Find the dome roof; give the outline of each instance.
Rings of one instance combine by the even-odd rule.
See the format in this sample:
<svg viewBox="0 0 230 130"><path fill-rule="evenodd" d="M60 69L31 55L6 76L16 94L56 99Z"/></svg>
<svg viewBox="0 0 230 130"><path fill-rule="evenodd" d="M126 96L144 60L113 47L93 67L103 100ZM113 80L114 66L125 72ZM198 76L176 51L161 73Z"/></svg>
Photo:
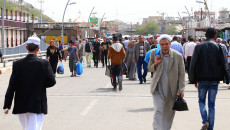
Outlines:
<svg viewBox="0 0 230 130"><path fill-rule="evenodd" d="M78 22L76 23L80 22L81 23L86 21L81 17L81 12L79 10L79 14L78 18L74 19L73 22Z"/></svg>

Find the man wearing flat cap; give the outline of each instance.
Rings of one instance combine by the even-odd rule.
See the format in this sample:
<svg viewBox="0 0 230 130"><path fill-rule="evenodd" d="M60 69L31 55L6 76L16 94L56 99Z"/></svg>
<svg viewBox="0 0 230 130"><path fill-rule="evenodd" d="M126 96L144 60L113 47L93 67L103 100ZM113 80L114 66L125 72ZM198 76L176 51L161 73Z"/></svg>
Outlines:
<svg viewBox="0 0 230 130"><path fill-rule="evenodd" d="M56 83L52 69L48 60L41 59L37 57L38 50L39 52L40 39L36 37L29 37L27 43L26 49L28 50L28 55L23 59L17 61L13 63L12 75L11 76L8 88L6 92L4 105L3 109L7 115L11 108L13 97L14 99L14 103L13 114L17 114L24 130L41 130L44 117L44 114L47 114L47 104L46 89L55 85ZM19 128L14 128L17 129Z"/></svg>
<svg viewBox="0 0 230 130"><path fill-rule="evenodd" d="M185 79L185 74L184 61L182 55L178 52L172 49L170 49L171 42L171 37L168 35L162 35L158 38L158 42L160 43L161 48L160 53L156 53L155 49L151 52L150 59L148 66L148 71L153 72L153 76L151 84L151 92L153 96L153 100L155 111L154 115L153 128L155 130L170 130L172 125L175 113L176 112L172 109L178 95L183 98L184 97Z"/></svg>

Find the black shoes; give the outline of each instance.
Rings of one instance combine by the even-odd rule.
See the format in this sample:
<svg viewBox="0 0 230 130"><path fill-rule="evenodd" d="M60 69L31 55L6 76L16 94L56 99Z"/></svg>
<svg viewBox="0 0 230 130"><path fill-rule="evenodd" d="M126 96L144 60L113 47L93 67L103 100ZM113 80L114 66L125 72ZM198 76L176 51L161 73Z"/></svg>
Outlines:
<svg viewBox="0 0 230 130"><path fill-rule="evenodd" d="M142 82L141 80L139 84L143 84L143 80Z"/></svg>
<svg viewBox="0 0 230 130"><path fill-rule="evenodd" d="M144 83L146 83L146 78L143 78Z"/></svg>

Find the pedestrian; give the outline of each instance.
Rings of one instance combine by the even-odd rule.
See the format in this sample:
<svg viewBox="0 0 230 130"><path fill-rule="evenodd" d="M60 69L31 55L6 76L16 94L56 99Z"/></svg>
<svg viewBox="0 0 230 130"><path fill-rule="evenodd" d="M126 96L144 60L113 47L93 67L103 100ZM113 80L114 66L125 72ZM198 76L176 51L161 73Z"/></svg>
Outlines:
<svg viewBox="0 0 230 130"><path fill-rule="evenodd" d="M78 38L75 38L74 45L75 46L76 46L78 42Z"/></svg>
<svg viewBox="0 0 230 130"><path fill-rule="evenodd" d="M84 43L83 45L81 38L76 45L76 46L78 50L78 56L80 59L81 64L82 63L84 54L85 49L84 51Z"/></svg>
<svg viewBox="0 0 230 130"><path fill-rule="evenodd" d="M90 40L86 39L85 42L86 42L85 45L85 52L87 64L87 67L91 67L92 51L92 43L88 41Z"/></svg>
<svg viewBox="0 0 230 130"><path fill-rule="evenodd" d="M59 42L59 50L61 54L61 58L63 61L64 57L64 53L65 53L63 49L64 49L63 45L64 46L61 42L60 40Z"/></svg>
<svg viewBox="0 0 230 130"><path fill-rule="evenodd" d="M38 58L37 56L39 49L40 43L40 39L36 37L29 37L27 43L26 48L28 51L28 55L24 58L13 63L13 69L8 88L6 92L4 105L3 109L5 114L8 114L12 104L14 98L14 107L12 113L18 115L21 124L24 130L41 130L45 114L47 114L47 102L46 89L55 85L56 83L52 69L50 63L46 60Z"/></svg>
<svg viewBox="0 0 230 130"><path fill-rule="evenodd" d="M216 94L217 96L219 82L225 79L227 84L229 83L228 72L228 65L225 59L226 59L226 55L224 55L224 49L221 45L216 44L214 40L217 38L217 34L215 29L213 28L208 28L206 31L206 35L207 39L203 43L196 46L192 57L190 68L190 73L189 77L191 82L195 83L195 87L198 88L198 93L200 112L202 119L202 121L203 125L201 130L214 130L215 110L215 106ZM206 106L206 96L208 92L208 111L207 113Z"/></svg>
<svg viewBox="0 0 230 130"><path fill-rule="evenodd" d="M154 42L154 37L150 37L149 40L150 45L150 49L152 49L156 48L156 46Z"/></svg>
<svg viewBox="0 0 230 130"><path fill-rule="evenodd" d="M226 54L228 54L228 50L225 44L223 43L221 38L217 38L216 40L217 44L221 45L224 49L224 54L228 55Z"/></svg>
<svg viewBox="0 0 230 130"><path fill-rule="evenodd" d="M54 41L52 39L50 42L50 45L47 49L47 59L50 63L51 67L53 71L54 76L56 77L56 73L57 69L58 60L62 61L60 53L58 47L54 45Z"/></svg>
<svg viewBox="0 0 230 130"><path fill-rule="evenodd" d="M144 61L145 56L146 54L150 49L150 44L148 42L144 42L144 37L140 35L139 38L139 42L135 44L134 49L134 53L133 62L134 64L137 63L137 68L138 78L140 82L139 84L142 84L144 80L145 84L146 82L146 78L148 70L148 63ZM144 70L144 71L143 75L142 73L142 66Z"/></svg>
<svg viewBox="0 0 230 130"><path fill-rule="evenodd" d="M197 45L194 41L193 37L191 37L190 36L189 41L185 47L184 55L185 54L184 56L185 60L185 61L187 65L187 69L189 70L190 66L191 59L196 45ZM188 79L189 77L189 71L188 72ZM188 83L190 84L190 80Z"/></svg>
<svg viewBox="0 0 230 130"><path fill-rule="evenodd" d="M100 43L98 38L95 38L95 42L93 42L92 47L93 53L94 67L98 68L99 57L100 51Z"/></svg>
<svg viewBox="0 0 230 130"><path fill-rule="evenodd" d="M150 62L148 66L149 72L153 72L153 76L151 86L151 92L153 97L153 101L155 110L154 116L153 127L154 130L170 130L172 125L175 114L175 110L172 110L174 103L176 100L177 96L184 97L185 79L185 74L184 63L182 55L178 52L172 49L170 49L171 41L171 37L168 35L161 35L158 39L158 41L161 47L161 50L160 55L156 55L156 51L154 49L152 52L150 58Z"/></svg>
<svg viewBox="0 0 230 130"><path fill-rule="evenodd" d="M179 43L178 42L178 37L176 36L174 36L172 40L170 48L175 50L182 54L183 58L184 56L184 54L182 45Z"/></svg>
<svg viewBox="0 0 230 130"><path fill-rule="evenodd" d="M181 44L183 48L183 45L187 42L186 38L182 38Z"/></svg>
<svg viewBox="0 0 230 130"><path fill-rule="evenodd" d="M135 40L133 40L129 42L128 47L126 51L126 53L125 64L126 64L128 69L127 72L126 78L129 78L129 80L136 80L136 64L133 63L132 60L133 62L134 48Z"/></svg>
<svg viewBox="0 0 230 130"><path fill-rule="evenodd" d="M69 64L70 72L73 74L69 77L73 77L76 76L76 65L77 61L80 61L78 54L78 52L77 47L73 46L73 42L71 39L69 42L69 46L66 53L67 53L65 59L65 63L68 55L69 53Z"/></svg>
<svg viewBox="0 0 230 130"><path fill-rule="evenodd" d="M123 42L125 49L126 50L127 50L129 42L130 42L128 39L128 37L125 37Z"/></svg>
<svg viewBox="0 0 230 130"><path fill-rule="evenodd" d="M3 63L3 57L1 51L0 52L1 63Z"/></svg>
<svg viewBox="0 0 230 130"><path fill-rule="evenodd" d="M126 53L124 48L122 44L117 40L119 40L117 36L113 36L113 43L109 49L107 58L110 59L111 59L111 66L113 78L113 81L114 91L118 90L117 89L117 84L116 79L118 79L119 91L123 90L122 89L122 79L123 81L122 74L122 66L123 58L127 57L126 56Z"/></svg>
<svg viewBox="0 0 230 130"><path fill-rule="evenodd" d="M101 44L101 54L102 68L103 68L105 64L107 67L107 58L109 47L111 44L107 39L106 37L103 37L103 42Z"/></svg>

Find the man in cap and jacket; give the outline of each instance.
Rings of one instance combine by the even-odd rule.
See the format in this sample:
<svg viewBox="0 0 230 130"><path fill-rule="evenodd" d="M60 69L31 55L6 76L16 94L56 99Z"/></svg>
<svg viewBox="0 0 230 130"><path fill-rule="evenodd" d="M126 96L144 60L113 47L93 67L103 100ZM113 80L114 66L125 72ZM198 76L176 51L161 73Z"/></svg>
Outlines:
<svg viewBox="0 0 230 130"><path fill-rule="evenodd" d="M13 69L8 88L6 92L4 105L3 109L7 115L11 108L13 97L14 99L14 103L13 114L17 114L22 125L24 130L41 130L44 117L44 114L47 114L47 103L46 88L53 87L56 83L55 78L49 61L41 59L37 57L38 50L39 52L40 39L36 37L29 37L27 43L26 49L28 50L28 55L23 59L17 61L13 63Z"/></svg>
<svg viewBox="0 0 230 130"><path fill-rule="evenodd" d="M160 54L156 54L155 50L152 51L150 57L150 61L148 65L148 70L153 73L153 75L151 85L151 92L153 96L153 100L155 111L154 115L153 128L155 130L170 130L172 125L175 113L176 112L172 109L178 95L183 98L184 97L185 79L185 74L184 61L182 56L183 55L178 52L172 49L170 49L171 41L171 37L168 35L161 35L158 39L158 43L159 43L161 47Z"/></svg>

